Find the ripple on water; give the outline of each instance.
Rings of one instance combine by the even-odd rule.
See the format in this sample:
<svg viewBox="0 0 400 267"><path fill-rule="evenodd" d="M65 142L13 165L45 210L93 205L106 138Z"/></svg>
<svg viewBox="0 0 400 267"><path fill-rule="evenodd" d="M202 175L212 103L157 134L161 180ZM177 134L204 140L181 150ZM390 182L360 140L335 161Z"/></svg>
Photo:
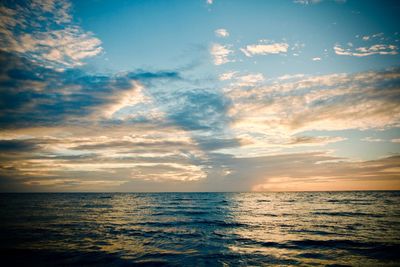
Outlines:
<svg viewBox="0 0 400 267"><path fill-rule="evenodd" d="M298 265L343 266L366 265L375 266L390 265L395 266L400 260L400 194L396 192L343 192L337 193L196 193L137 194L133 193L101 194L0 194L0 201L0 252L4 257L3 263L12 262L17 266L29 265L44 266L49 262L53 265L154 266L223 266Z"/></svg>

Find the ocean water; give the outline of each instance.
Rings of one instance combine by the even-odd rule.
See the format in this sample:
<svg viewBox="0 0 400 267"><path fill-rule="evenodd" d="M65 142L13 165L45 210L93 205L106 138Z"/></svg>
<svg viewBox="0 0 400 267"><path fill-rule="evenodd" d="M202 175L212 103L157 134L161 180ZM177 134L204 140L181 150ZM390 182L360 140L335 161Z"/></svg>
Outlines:
<svg viewBox="0 0 400 267"><path fill-rule="evenodd" d="M320 192L316 193L106 193L0 194L0 253L3 266L275 266L400 266L400 192Z"/></svg>

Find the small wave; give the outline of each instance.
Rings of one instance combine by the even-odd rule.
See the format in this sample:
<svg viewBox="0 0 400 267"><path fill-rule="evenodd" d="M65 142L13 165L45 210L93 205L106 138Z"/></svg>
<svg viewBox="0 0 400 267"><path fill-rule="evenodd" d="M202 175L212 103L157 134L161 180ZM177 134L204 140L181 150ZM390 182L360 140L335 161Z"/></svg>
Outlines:
<svg viewBox="0 0 400 267"><path fill-rule="evenodd" d="M337 233L330 232L318 230L298 229L300 230L292 230L288 232L295 233L305 233L310 234L323 236L332 235L340 235Z"/></svg>
<svg viewBox="0 0 400 267"><path fill-rule="evenodd" d="M270 217L278 217L278 215L277 214L267 213L263 213L259 215Z"/></svg>
<svg viewBox="0 0 400 267"><path fill-rule="evenodd" d="M153 216L175 216L173 217L184 215L182 216L188 215L186 216L199 215L208 215L209 213L209 211L199 210L178 210L172 209L174 210L162 211L152 213Z"/></svg>
<svg viewBox="0 0 400 267"><path fill-rule="evenodd" d="M122 259L115 254L111 253L87 251L57 251L45 249L9 249L5 250L1 249L0 252L2 256L2 262L7 264L8 263L13 266L93 266L97 265L106 266L127 266L132 263L130 261ZM22 258L21 255L25 255Z"/></svg>
<svg viewBox="0 0 400 267"><path fill-rule="evenodd" d="M195 210L191 211L184 211L179 214L186 215L206 215L210 213L208 211L204 211Z"/></svg>
<svg viewBox="0 0 400 267"><path fill-rule="evenodd" d="M336 247L336 248L357 247L372 247L375 245L373 244L364 242L360 242L346 239L342 240L317 240L303 239L305 240L300 240L290 241L289 244L293 245L293 246L301 248L312 247L318 247L323 248L327 247L330 248Z"/></svg>
<svg viewBox="0 0 400 267"><path fill-rule="evenodd" d="M335 216L352 217L362 216L373 217L382 217L382 215L378 214L365 213L361 212L314 212L312 213L316 215L329 216Z"/></svg>
<svg viewBox="0 0 400 267"><path fill-rule="evenodd" d="M298 240L289 242L288 244L298 249L308 249L312 248L323 249L337 249L346 250L369 258L376 259L387 259L396 260L400 259L400 254L396 253L400 250L400 245L389 245L384 243L370 242L366 242L351 240Z"/></svg>
<svg viewBox="0 0 400 267"><path fill-rule="evenodd" d="M242 223L225 221L219 220L189 220L187 221L156 221L138 222L133 224L136 225L142 225L158 227L170 227L189 226L193 226L197 224L204 225L219 227L233 227L231 228L240 227L245 227L248 225Z"/></svg>
<svg viewBox="0 0 400 267"><path fill-rule="evenodd" d="M0 253L8 264L2 265L27 266L59 265L64 266L161 266L166 265L179 266L268 266L326 264L331 263L361 266L365 263L375 266L397 266L400 261L400 246L398 237L400 222L399 193L355 193L283 194L249 194L245 193L235 194L145 194L72 194L0 195L0 202L3 207L0 211ZM27 250L10 251L5 248L23 248Z"/></svg>
<svg viewBox="0 0 400 267"><path fill-rule="evenodd" d="M81 206L84 208L98 209L97 208L101 209L102 208L110 208L114 207L112 205L104 204L88 204Z"/></svg>
<svg viewBox="0 0 400 267"><path fill-rule="evenodd" d="M110 199L114 197L112 196L101 196L98 198L103 199Z"/></svg>
<svg viewBox="0 0 400 267"><path fill-rule="evenodd" d="M356 203L357 205L368 204L366 205L373 203L369 200L363 199L342 199L338 198L340 199L331 199L325 200L325 202L330 203L334 203L347 204Z"/></svg>
<svg viewBox="0 0 400 267"><path fill-rule="evenodd" d="M191 221L164 221L166 222L160 221L147 221L143 222L138 222L134 224L137 225L151 226L158 227L175 227L188 225L192 225L194 223Z"/></svg>
<svg viewBox="0 0 400 267"><path fill-rule="evenodd" d="M233 227L231 228L240 227L246 227L247 225L242 223L218 220L211 220L205 219L203 220L198 220L176 221L164 221L166 222L159 221L136 222L135 225L143 225L159 227L176 227L181 226L192 225L192 226L197 224L204 225L219 227Z"/></svg>
<svg viewBox="0 0 400 267"><path fill-rule="evenodd" d="M324 259L322 260L332 259L332 256L331 256L324 254L318 253L314 253L308 252L310 253L302 253L297 255L297 257L303 258L318 259Z"/></svg>
<svg viewBox="0 0 400 267"><path fill-rule="evenodd" d="M245 227L248 225L241 223L237 222L233 222L218 220L200 220L202 221L197 221L198 223L210 225L221 227Z"/></svg>

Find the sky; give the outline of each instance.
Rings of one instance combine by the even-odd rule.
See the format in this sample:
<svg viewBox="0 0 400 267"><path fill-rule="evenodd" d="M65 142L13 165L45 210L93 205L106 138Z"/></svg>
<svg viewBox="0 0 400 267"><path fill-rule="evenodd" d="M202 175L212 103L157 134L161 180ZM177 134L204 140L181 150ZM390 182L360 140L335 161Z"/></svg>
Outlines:
<svg viewBox="0 0 400 267"><path fill-rule="evenodd" d="M97 0L75 1L41 0L11 1L0 2L0 192L65 192L260 191L400 190L400 15L400 1L311 0L237 0L233 1L217 0L160 1L156 0L116 1Z"/></svg>

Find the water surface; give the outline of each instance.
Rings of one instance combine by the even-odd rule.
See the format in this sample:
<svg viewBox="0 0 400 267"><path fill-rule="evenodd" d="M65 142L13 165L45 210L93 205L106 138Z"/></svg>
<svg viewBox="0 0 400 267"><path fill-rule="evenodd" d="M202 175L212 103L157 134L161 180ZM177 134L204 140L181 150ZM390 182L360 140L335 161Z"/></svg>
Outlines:
<svg viewBox="0 0 400 267"><path fill-rule="evenodd" d="M289 266L293 265L308 266L400 266L400 192L321 192L317 193L106 193L0 194L0 249L2 260L10 265L49 266L57 265L114 266L150 265L157 266Z"/></svg>

